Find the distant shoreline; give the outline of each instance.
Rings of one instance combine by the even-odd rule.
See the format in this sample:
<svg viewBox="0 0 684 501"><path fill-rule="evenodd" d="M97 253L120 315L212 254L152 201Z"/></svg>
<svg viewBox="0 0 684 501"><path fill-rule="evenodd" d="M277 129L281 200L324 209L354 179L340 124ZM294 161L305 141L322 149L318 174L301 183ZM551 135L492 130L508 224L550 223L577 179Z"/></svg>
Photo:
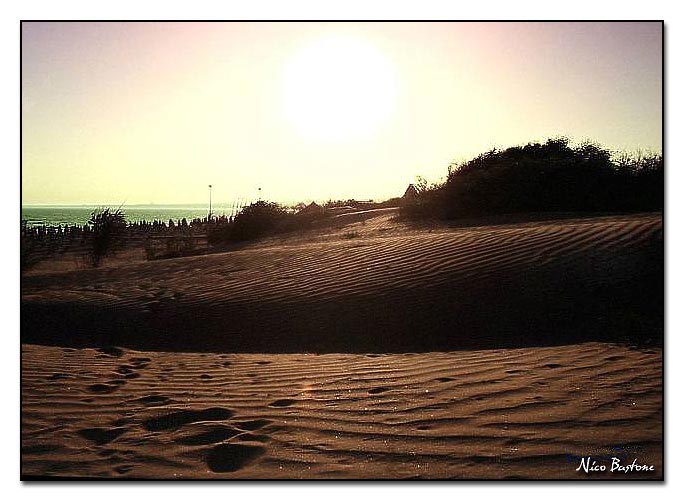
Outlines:
<svg viewBox="0 0 684 501"><path fill-rule="evenodd" d="M29 226L43 225L47 226L70 225L83 225L87 223L91 213L97 206L84 205L80 206L22 206L21 215L21 220L26 221ZM179 220L185 218L189 221L195 218L205 218L208 214L208 206L178 205L130 205L123 208L127 221L132 222L160 220L158 221ZM240 209L236 206L217 205L212 208L212 213L217 216L224 215L228 216L233 215Z"/></svg>

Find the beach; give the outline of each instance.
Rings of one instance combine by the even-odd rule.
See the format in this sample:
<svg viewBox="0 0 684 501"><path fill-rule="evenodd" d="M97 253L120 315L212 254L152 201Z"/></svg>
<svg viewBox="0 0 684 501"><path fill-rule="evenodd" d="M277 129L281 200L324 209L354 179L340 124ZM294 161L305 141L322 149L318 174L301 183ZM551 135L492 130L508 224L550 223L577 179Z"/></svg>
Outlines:
<svg viewBox="0 0 684 501"><path fill-rule="evenodd" d="M274 237L213 254L148 262L133 259L96 269L32 270L22 277L22 475L106 478L507 478L615 478L618 472L578 472L582 457L635 459L654 466L654 472L620 473L624 477L662 478L662 354L663 276L662 215L655 213L492 223L413 225L396 219L391 211L343 216L336 225L319 230Z"/></svg>
<svg viewBox="0 0 684 501"><path fill-rule="evenodd" d="M24 482L64 480L298 480L653 481L665 484L664 368L666 309L665 217L667 176L665 170L665 26L662 16L627 16L630 21L447 21L454 16L393 15L400 23L306 13L311 22L280 22L275 10L261 23L258 15L227 15L235 21L125 21L49 20L50 15L19 15L20 138L19 186L20 478Z"/></svg>
<svg viewBox="0 0 684 501"><path fill-rule="evenodd" d="M597 342L561 347L390 355L314 354L263 355L249 354L211 354L125 351L112 355L92 349L74 349L28 345L23 347L22 475L107 478L390 479L525 479L662 478L662 351L636 350ZM577 472L581 456L624 458L654 465L655 473Z"/></svg>

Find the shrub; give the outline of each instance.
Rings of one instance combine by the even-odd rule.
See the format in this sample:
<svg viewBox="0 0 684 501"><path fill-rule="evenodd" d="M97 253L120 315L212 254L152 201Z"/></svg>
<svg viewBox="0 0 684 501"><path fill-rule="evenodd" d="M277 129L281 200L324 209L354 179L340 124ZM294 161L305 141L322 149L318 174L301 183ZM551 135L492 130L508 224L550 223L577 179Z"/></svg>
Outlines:
<svg viewBox="0 0 684 501"><path fill-rule="evenodd" d="M29 270L39 262L43 256L41 255L39 243L35 239L31 238L22 234L20 238L20 268L22 273Z"/></svg>
<svg viewBox="0 0 684 501"><path fill-rule="evenodd" d="M431 187L421 186L415 199L402 207L402 215L416 218L427 217L454 218L468 216L522 212L574 212L629 211L662 209L664 196L662 155L623 155L614 160L609 151L590 142L572 148L567 138L548 139L545 143L532 143L522 146L486 152L469 161L450 166L446 182Z"/></svg>
<svg viewBox="0 0 684 501"><path fill-rule="evenodd" d="M86 257L90 265L94 267L98 267L104 258L112 254L122 245L126 227L125 215L120 209L112 210L108 208L94 210L88 222L91 227L90 242Z"/></svg>
<svg viewBox="0 0 684 501"><path fill-rule="evenodd" d="M209 242L213 244L230 241L235 242L251 240L259 238L275 232L290 215L283 207L275 203L259 201L243 208L232 221L227 220L216 223L208 232Z"/></svg>
<svg viewBox="0 0 684 501"><path fill-rule="evenodd" d="M264 236L269 233L273 232L288 216L286 210L278 204L264 201L258 201L244 208L241 212L237 214L233 222L233 227L231 232L233 240L239 241L250 240Z"/></svg>
<svg viewBox="0 0 684 501"><path fill-rule="evenodd" d="M224 220L215 222L208 232L208 242L213 245L222 243L247 241L279 233L309 228L315 223L327 217L325 209L313 204L298 213L293 213L277 203L263 201L259 201L243 208L232 220Z"/></svg>

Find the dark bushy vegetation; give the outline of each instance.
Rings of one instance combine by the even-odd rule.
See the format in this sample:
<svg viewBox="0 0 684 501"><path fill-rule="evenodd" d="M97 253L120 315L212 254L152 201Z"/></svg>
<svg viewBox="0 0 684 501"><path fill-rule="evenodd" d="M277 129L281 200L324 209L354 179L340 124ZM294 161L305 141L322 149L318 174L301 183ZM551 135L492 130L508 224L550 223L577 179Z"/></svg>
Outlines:
<svg viewBox="0 0 684 501"><path fill-rule="evenodd" d="M303 210L297 213L293 213L277 203L262 201L257 201L243 208L234 218L215 224L208 232L208 239L210 244L216 244L232 242L240 242L253 240L278 233L308 228L316 221L325 217L325 211L318 206L318 210Z"/></svg>
<svg viewBox="0 0 684 501"><path fill-rule="evenodd" d="M263 236L271 232L285 221L289 215L285 209L277 204L263 201L259 201L245 207L236 215L232 221L226 221L222 224L218 224L208 232L208 236L210 243L216 243L230 241L243 241L255 239Z"/></svg>
<svg viewBox="0 0 684 501"><path fill-rule="evenodd" d="M126 232L126 223L124 214L120 209L112 210L108 208L93 211L88 223L92 229L90 234L91 238L90 243L86 257L88 261L94 268L100 265L103 258L115 252L122 244L122 240Z"/></svg>
<svg viewBox="0 0 684 501"><path fill-rule="evenodd" d="M472 216L530 212L618 212L657 210L663 208L664 196L664 174L662 155L624 155L614 158L609 151L595 144L587 143L572 147L566 137L502 150L492 150L464 163L450 166L446 182L428 187L425 183L419 184L418 197L402 206L402 215L409 217L455 218Z"/></svg>
<svg viewBox="0 0 684 501"><path fill-rule="evenodd" d="M22 231L20 237L20 268L22 272L27 271L38 263L42 256L38 251L39 245L34 239L25 236L26 232L22 224Z"/></svg>

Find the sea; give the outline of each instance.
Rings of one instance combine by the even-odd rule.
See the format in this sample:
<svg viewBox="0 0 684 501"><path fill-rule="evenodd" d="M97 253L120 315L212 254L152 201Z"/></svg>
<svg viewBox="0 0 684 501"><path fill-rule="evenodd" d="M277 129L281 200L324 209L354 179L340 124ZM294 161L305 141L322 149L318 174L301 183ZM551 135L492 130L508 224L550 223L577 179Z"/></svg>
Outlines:
<svg viewBox="0 0 684 501"><path fill-rule="evenodd" d="M21 208L21 221L30 227L34 226L83 225L87 223L92 212L101 207L93 205L28 205ZM155 220L167 222L171 219L175 222L186 218L188 222L195 218L206 218L209 211L207 204L186 204L184 205L134 205L121 207L127 221L132 222L146 221L150 222ZM234 204L230 206L220 206L212 207L212 215L217 216L230 216L237 213L239 207ZM118 207L110 207L114 210Z"/></svg>

